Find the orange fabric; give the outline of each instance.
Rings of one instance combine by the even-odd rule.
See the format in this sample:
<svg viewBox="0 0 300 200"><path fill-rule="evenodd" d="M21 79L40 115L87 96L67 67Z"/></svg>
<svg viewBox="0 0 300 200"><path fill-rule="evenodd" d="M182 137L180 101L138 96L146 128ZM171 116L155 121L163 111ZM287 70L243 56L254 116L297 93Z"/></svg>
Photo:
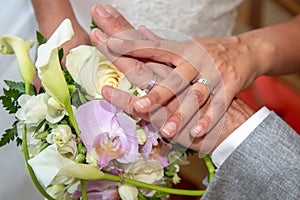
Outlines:
<svg viewBox="0 0 300 200"><path fill-rule="evenodd" d="M300 134L300 94L291 88L286 84L276 78L272 77L262 76L257 79L251 86L237 96L255 110L257 110L263 106L265 106L277 113L280 116L295 130Z"/></svg>

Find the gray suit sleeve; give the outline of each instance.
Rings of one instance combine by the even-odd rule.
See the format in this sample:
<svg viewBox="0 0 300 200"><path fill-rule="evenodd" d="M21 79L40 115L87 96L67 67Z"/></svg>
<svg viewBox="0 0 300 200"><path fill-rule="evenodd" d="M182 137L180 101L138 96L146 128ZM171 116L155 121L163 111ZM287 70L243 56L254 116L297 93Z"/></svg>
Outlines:
<svg viewBox="0 0 300 200"><path fill-rule="evenodd" d="M272 112L243 142L225 161L217 171L213 180L209 185L206 192L201 200L213 199L211 200L232 199L236 199L240 200L247 199L279 199L281 200L300 199L300 136L283 121L282 119Z"/></svg>

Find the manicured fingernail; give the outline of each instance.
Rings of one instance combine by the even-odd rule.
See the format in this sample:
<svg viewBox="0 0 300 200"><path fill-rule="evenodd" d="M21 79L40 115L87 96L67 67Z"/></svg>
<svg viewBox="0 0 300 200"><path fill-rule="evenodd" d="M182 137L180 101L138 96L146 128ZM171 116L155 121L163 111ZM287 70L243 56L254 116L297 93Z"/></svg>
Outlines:
<svg viewBox="0 0 300 200"><path fill-rule="evenodd" d="M101 91L102 95L106 97L111 98L112 96L112 91L113 91L111 87L107 86L104 86Z"/></svg>
<svg viewBox="0 0 300 200"><path fill-rule="evenodd" d="M108 6L104 6L105 10L109 13L114 17L116 18L120 16L120 14L112 7Z"/></svg>
<svg viewBox="0 0 300 200"><path fill-rule="evenodd" d="M191 136L195 137L199 136L202 132L203 131L203 127L201 125L197 125L191 129Z"/></svg>
<svg viewBox="0 0 300 200"><path fill-rule="evenodd" d="M165 134L170 136L171 135L175 132L176 132L177 127L176 123L171 121L172 122L167 122L164 126L162 130L162 132L166 133Z"/></svg>
<svg viewBox="0 0 300 200"><path fill-rule="evenodd" d="M95 35L96 35L97 39L102 43L106 42L106 41L108 38L106 35L99 30L98 30Z"/></svg>
<svg viewBox="0 0 300 200"><path fill-rule="evenodd" d="M97 14L101 17L105 18L110 16L110 13L105 10L101 5L98 5L96 9Z"/></svg>
<svg viewBox="0 0 300 200"><path fill-rule="evenodd" d="M143 109L146 108L148 108L151 104L151 102L149 98L144 98L142 99L141 99L138 101L136 103L137 106Z"/></svg>

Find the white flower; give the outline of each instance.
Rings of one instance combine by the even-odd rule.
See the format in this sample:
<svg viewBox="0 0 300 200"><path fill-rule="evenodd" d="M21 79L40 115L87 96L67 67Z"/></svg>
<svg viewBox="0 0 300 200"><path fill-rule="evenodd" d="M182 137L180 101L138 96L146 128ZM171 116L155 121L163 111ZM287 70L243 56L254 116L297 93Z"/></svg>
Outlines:
<svg viewBox="0 0 300 200"><path fill-rule="evenodd" d="M62 146L67 142L71 140L73 136L71 129L68 125L58 125L56 128L52 129L51 134L50 133L47 137L47 142L52 144L53 143L57 144L58 146Z"/></svg>
<svg viewBox="0 0 300 200"><path fill-rule="evenodd" d="M66 112L63 108L55 106L53 106L53 101L55 101L54 99L50 98L47 94L43 93L35 96L25 95L23 95L19 97L18 102L21 107L16 113L16 117L24 122L29 125L36 125L46 118L50 123L54 124L58 122L64 117Z"/></svg>
<svg viewBox="0 0 300 200"><path fill-rule="evenodd" d="M124 90L128 90L131 86L131 85L121 72L104 57L95 47L91 46L81 45L71 50L66 59L66 66L71 75L75 81L83 87L88 95L93 98L102 98L101 92L102 86L108 85L114 87L119 87ZM119 82L122 81L122 84Z"/></svg>
<svg viewBox="0 0 300 200"><path fill-rule="evenodd" d="M7 35L3 35L5 36L0 37L0 53L5 54L15 54L17 58L18 63L20 72L23 79L24 80L27 94L28 94L30 85L34 78L35 68L29 54L29 49L33 46L34 42L33 40L24 41L24 40L18 37Z"/></svg>
<svg viewBox="0 0 300 200"><path fill-rule="evenodd" d="M89 151L87 152L86 157L86 162L91 165L94 166L98 166L97 163L98 159L98 155L95 149L91 151Z"/></svg>
<svg viewBox="0 0 300 200"><path fill-rule="evenodd" d="M139 156L138 160L135 162L127 164L121 164L121 167L124 171L124 176L129 178L132 179L148 183L148 184L152 184L159 181L163 178L164 174L164 173L163 169L158 160L147 160L142 157L142 156Z"/></svg>
<svg viewBox="0 0 300 200"><path fill-rule="evenodd" d="M38 48L37 59L35 64L38 71L38 75L47 93L51 96L62 105L65 107L69 115L72 116L72 112L69 93L68 86L65 79L60 63L58 53L58 47L67 41L70 40L74 33L70 19L65 19L59 26L45 44L40 45Z"/></svg>
<svg viewBox="0 0 300 200"><path fill-rule="evenodd" d="M138 190L135 186L127 184L122 184L122 185L118 187L118 191L120 196L122 200L136 200L138 199L137 195L138 197Z"/></svg>
<svg viewBox="0 0 300 200"><path fill-rule="evenodd" d="M17 112L16 115L17 118L23 121L27 124L37 124L46 118L47 110L47 102L49 97L45 94L40 94L36 96L24 95L23 95L19 97L18 102L21 107Z"/></svg>
<svg viewBox="0 0 300 200"><path fill-rule="evenodd" d="M47 111L46 120L51 123L54 124L62 120L66 113L65 109L61 105L61 104L56 101L53 97L50 97L47 102Z"/></svg>

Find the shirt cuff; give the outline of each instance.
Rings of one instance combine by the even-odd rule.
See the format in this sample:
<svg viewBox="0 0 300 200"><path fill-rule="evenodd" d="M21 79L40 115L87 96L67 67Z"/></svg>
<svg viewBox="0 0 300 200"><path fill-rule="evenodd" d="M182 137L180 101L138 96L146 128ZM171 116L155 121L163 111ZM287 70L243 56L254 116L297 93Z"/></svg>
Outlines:
<svg viewBox="0 0 300 200"><path fill-rule="evenodd" d="M218 169L223 163L238 146L245 140L256 127L258 127L261 122L269 115L270 111L267 107L263 107L253 115L246 121L228 136L213 152L211 157L214 164Z"/></svg>

